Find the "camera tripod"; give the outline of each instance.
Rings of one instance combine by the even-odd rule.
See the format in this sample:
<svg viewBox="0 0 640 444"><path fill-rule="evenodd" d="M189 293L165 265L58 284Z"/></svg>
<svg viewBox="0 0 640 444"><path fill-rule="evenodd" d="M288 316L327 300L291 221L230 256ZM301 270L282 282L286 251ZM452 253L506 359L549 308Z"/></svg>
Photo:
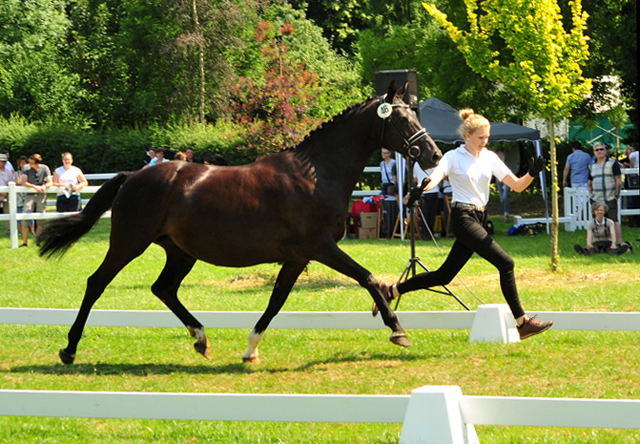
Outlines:
<svg viewBox="0 0 640 444"><path fill-rule="evenodd" d="M416 267L420 266L425 272L429 272L429 270L415 253L415 236L416 232L415 221L415 210L421 200L418 199L413 202L410 196L409 203L409 225L411 252L411 256L404 270L400 276L398 283L405 281L416 274ZM470 311L469 307L445 285L441 285L444 291L437 288L427 288L427 290L437 293L451 296L455 299L468 311ZM419 188L422 192L422 187L410 180L411 185L409 195L414 196ZM412 177L415 164L415 160L408 156L407 163L409 165L410 177ZM394 310L398 309L399 303L402 296L401 293L398 297ZM426 222L421 210L420 211L422 220ZM435 238L431 232L432 237L435 243Z"/></svg>

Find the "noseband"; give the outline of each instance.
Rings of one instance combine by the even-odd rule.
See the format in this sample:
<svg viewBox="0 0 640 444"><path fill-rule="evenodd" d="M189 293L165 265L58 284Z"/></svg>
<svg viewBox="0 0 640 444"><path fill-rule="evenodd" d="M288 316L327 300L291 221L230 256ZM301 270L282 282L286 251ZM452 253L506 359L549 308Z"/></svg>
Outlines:
<svg viewBox="0 0 640 444"><path fill-rule="evenodd" d="M380 97L380 104L377 111L379 117L383 118L383 122L381 134L381 145L384 149L384 137L386 122L389 121L395 129L398 134L403 138L405 148L407 152L407 156L414 161L418 159L421 154L420 146L414 145L417 141L427 137L427 131L424 127L406 139L401 130L396 122L392 117L393 112L393 108L400 107L404 107L409 108L410 106L406 104L390 104L385 102L386 94Z"/></svg>

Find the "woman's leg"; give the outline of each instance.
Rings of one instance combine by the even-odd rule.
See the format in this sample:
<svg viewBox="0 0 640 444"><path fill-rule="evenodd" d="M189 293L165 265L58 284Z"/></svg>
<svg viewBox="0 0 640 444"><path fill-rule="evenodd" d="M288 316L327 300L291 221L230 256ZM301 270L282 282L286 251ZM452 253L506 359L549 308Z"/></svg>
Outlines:
<svg viewBox="0 0 640 444"><path fill-rule="evenodd" d="M461 229L456 226L457 230L453 234L461 241L480 256L497 268L500 274L500 284L503 295L513 314L516 319L524 315L525 313L520 303L515 280L514 265L514 261L497 243L486 231L483 226L484 219L486 219L486 214L478 213L473 214L469 217L462 218L463 225Z"/></svg>
<svg viewBox="0 0 640 444"><path fill-rule="evenodd" d="M468 211L455 208L451 212L451 227L456 239L448 256L445 261L436 271L421 273L411 278L404 282L398 284L397 290L400 294L411 291L449 284L451 281L468 261L472 255L474 251L472 247L467 241L465 234L474 223L475 216ZM479 225L476 219L475 224ZM391 296L396 296L395 292Z"/></svg>
<svg viewBox="0 0 640 444"><path fill-rule="evenodd" d="M441 267L434 272L419 274L403 283L399 284L397 289L399 293L448 284L475 252L488 261L497 268L500 274L501 289L504 297L516 319L522 317L525 313L520 303L516 286L513 261L491 237L483 227L484 215L480 213L456 208L452 212L452 228L456 241L449 255Z"/></svg>
<svg viewBox="0 0 640 444"><path fill-rule="evenodd" d="M449 284L466 263L474 252L468 248L462 243L457 240L454 243L450 252L444 263L435 271L420 273L405 281L397 284L397 293L402 294L421 289L425 289ZM394 292L393 297L398 296Z"/></svg>

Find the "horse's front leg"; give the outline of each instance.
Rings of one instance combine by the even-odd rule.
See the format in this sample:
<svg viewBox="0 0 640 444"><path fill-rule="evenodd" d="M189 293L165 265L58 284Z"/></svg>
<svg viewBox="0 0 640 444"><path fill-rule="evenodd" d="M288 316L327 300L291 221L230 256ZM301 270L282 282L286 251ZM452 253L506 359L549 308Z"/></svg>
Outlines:
<svg viewBox="0 0 640 444"><path fill-rule="evenodd" d="M323 251L318 261L354 279L362 286L368 290L378 307L384 323L392 330L390 341L397 345L409 347L411 344L406 333L401 326L397 317L383 296L378 282L370 272L356 262L340 249L336 244L333 244Z"/></svg>
<svg viewBox="0 0 640 444"><path fill-rule="evenodd" d="M248 351L244 354L242 358L244 362L259 363L258 345L265 331L273 318L277 315L284 304L291 290L297 279L308 263L309 262L286 262L281 269L272 292L267 309L260 318L250 333L247 339L248 345Z"/></svg>

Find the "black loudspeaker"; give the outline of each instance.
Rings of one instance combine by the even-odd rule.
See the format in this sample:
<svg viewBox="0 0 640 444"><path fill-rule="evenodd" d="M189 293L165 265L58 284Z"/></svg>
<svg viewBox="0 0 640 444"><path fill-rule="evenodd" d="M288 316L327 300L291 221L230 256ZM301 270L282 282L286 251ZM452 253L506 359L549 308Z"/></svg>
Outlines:
<svg viewBox="0 0 640 444"><path fill-rule="evenodd" d="M379 71L375 73L375 90L377 95L385 95L392 80L395 80L397 89L401 87L406 83L409 83L403 99L416 113L419 118L419 98L417 74L415 70L391 70L387 71Z"/></svg>

